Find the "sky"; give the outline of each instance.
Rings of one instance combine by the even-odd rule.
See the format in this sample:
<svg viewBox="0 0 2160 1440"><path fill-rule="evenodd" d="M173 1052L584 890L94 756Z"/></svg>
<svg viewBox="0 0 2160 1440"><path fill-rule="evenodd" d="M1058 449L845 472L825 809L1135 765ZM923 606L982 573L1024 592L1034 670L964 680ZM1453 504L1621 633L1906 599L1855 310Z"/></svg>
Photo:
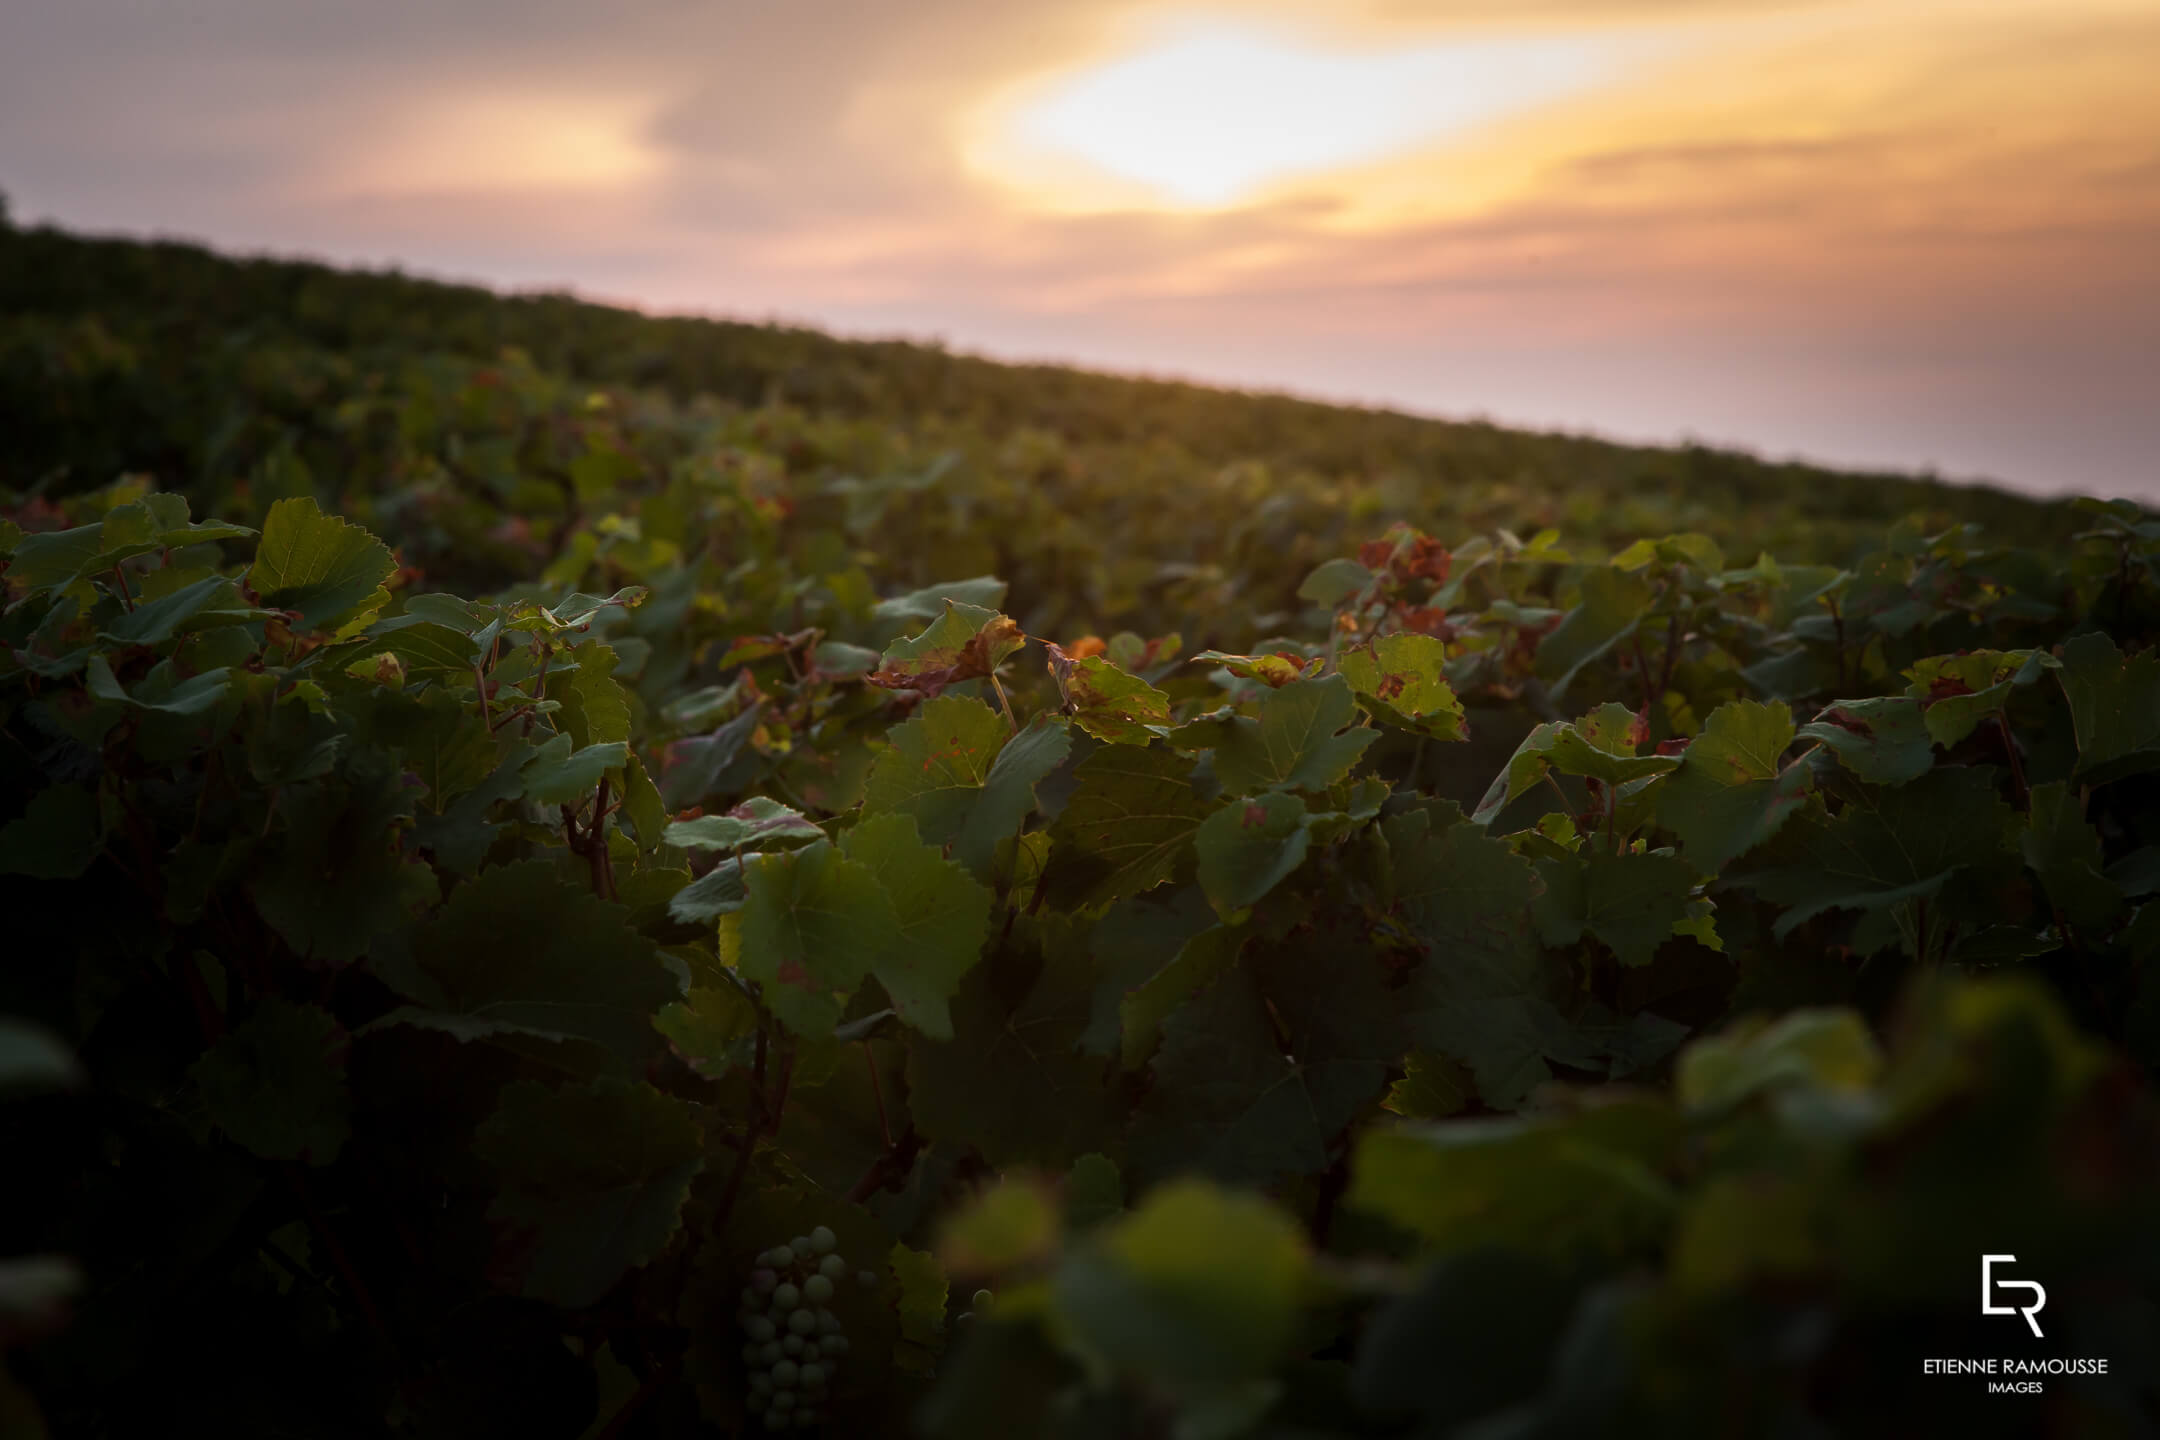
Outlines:
<svg viewBox="0 0 2160 1440"><path fill-rule="evenodd" d="M1050 0L0 0L0 184L17 219L379 265L518 288L558 288L650 309L813 324L847 335L911 335L1002 358L1054 360L1646 441L1695 440L1843 464L1925 470L2033 490L2160 494L2160 0L1259 0L1214 4Z"/></svg>

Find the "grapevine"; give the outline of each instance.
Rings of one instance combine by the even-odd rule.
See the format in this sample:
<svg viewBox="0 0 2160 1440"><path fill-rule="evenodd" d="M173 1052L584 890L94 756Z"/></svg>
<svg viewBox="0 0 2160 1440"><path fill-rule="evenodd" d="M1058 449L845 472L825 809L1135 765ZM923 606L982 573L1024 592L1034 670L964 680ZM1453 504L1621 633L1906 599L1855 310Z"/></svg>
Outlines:
<svg viewBox="0 0 2160 1440"><path fill-rule="evenodd" d="M0 297L0 401L24 420L0 466L0 895L11 921L0 985L1 1410L53 1433L476 1435L624 1440L763 1433L983 1436L1984 1433L2030 1420L1924 1372L1918 1357L2073 1342L2123 1383L2048 1382L2052 1420L2154 1415L2143 1317L2160 1294L2148 1233L2160 1211L2160 521L2128 501L2051 503L1333 410L421 285L0 228ZM2047 1337L1973 1313L1977 1257L2010 1253L2050 1295Z"/></svg>

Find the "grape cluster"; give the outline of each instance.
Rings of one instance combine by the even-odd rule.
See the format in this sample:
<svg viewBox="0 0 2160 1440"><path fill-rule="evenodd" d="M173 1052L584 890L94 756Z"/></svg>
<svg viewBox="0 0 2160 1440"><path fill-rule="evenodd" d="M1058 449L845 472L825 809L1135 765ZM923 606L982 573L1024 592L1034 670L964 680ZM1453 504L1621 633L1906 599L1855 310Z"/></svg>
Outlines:
<svg viewBox="0 0 2160 1440"><path fill-rule="evenodd" d="M837 1238L830 1228L823 1226L759 1255L741 1299L738 1318L747 1341L741 1352L749 1374L749 1406L769 1430L809 1429L821 1423L837 1367L849 1350L849 1341L830 1305L849 1265L836 1251ZM858 1272L858 1282L874 1287L878 1276L867 1270Z"/></svg>

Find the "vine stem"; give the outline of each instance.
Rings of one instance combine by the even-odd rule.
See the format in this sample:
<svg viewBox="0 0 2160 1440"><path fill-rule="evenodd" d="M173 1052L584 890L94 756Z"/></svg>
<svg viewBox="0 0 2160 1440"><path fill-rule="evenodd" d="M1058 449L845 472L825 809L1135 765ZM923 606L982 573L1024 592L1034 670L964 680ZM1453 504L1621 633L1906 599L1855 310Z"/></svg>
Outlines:
<svg viewBox="0 0 2160 1440"><path fill-rule="evenodd" d="M1999 710L1994 717L1996 729L2007 759L2020 809L2030 812L2030 792L2018 748L2003 714Z"/></svg>
<svg viewBox="0 0 2160 1440"><path fill-rule="evenodd" d="M784 1109L791 1078L792 1056L784 1053L779 1057L776 1094L769 1108L766 1103L765 1082L768 1060L770 1018L761 1009L755 1047L752 1082L741 1146L737 1160L710 1225L710 1233L717 1237L722 1234L735 1206L757 1145L766 1135L777 1131L779 1119Z"/></svg>
<svg viewBox="0 0 2160 1440"><path fill-rule="evenodd" d="M656 1364L641 1380L638 1389L617 1409L597 1435L595 1440L616 1440L626 1432L642 1408L654 1393L674 1380L682 1369L683 1357L677 1353Z"/></svg>
<svg viewBox="0 0 2160 1440"><path fill-rule="evenodd" d="M988 677L1003 709L1012 733L1016 736L1020 729L1009 699L994 671Z"/></svg>
<svg viewBox="0 0 2160 1440"><path fill-rule="evenodd" d="M868 1039L861 1042L872 1091L883 1144L889 1151L894 1145L874 1052Z"/></svg>
<svg viewBox="0 0 2160 1440"><path fill-rule="evenodd" d="M896 1142L880 1153L845 1196L847 1204L862 1204L879 1191L906 1177L913 1169L922 1144L920 1136L911 1123Z"/></svg>
<svg viewBox="0 0 2160 1440"><path fill-rule="evenodd" d="M366 1322L379 1340L394 1356L397 1352L372 1296L338 1237L315 1202L297 1165L287 1162L281 1166L286 1181L302 1208L311 1230L322 1243Z"/></svg>
<svg viewBox="0 0 2160 1440"><path fill-rule="evenodd" d="M535 636L540 651L541 661L534 692L535 704L545 699L545 688L553 646ZM528 709L523 716L522 733L529 737L531 733L532 723L537 713L537 709Z"/></svg>
<svg viewBox="0 0 2160 1440"><path fill-rule="evenodd" d="M1310 1231L1314 1246L1321 1249L1326 1246L1340 1198L1346 1192L1349 1180L1348 1155L1348 1126L1337 1137L1332 1158L1328 1167L1320 1177Z"/></svg>

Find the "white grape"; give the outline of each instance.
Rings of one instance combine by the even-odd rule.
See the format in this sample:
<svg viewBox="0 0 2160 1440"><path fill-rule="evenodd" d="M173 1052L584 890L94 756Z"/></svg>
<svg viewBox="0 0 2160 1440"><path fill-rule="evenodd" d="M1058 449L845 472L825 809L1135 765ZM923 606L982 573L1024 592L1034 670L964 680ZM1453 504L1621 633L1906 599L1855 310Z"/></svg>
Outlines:
<svg viewBox="0 0 2160 1440"><path fill-rule="evenodd" d="M800 1383L806 1388L814 1388L824 1385L826 1378L826 1372L820 1364L813 1362L805 1362L800 1367Z"/></svg>
<svg viewBox="0 0 2160 1440"><path fill-rule="evenodd" d="M785 1388L793 1385L798 1379L800 1366L793 1360L782 1358L771 1366L773 1381L777 1387Z"/></svg>
<svg viewBox="0 0 2160 1440"><path fill-rule="evenodd" d="M986 1312L993 1307L995 1298L992 1292L987 1289L978 1289L971 1298L971 1305L974 1310Z"/></svg>
<svg viewBox="0 0 2160 1440"><path fill-rule="evenodd" d="M741 1306L753 1308L760 1303L761 1297L757 1291L746 1286L740 1293Z"/></svg>
<svg viewBox="0 0 2160 1440"><path fill-rule="evenodd" d="M790 1247L797 1258L807 1258L811 1252L812 1245L808 1236L797 1236L791 1240Z"/></svg>
<svg viewBox="0 0 2160 1440"><path fill-rule="evenodd" d="M828 1227L821 1225L813 1229L809 1238L811 1249L822 1255L830 1255L837 1247L837 1238L834 1232Z"/></svg>
<svg viewBox="0 0 2160 1440"><path fill-rule="evenodd" d="M802 1294L815 1304L822 1304L832 1299L834 1292L833 1284L828 1277L821 1273L810 1276L801 1287Z"/></svg>
<svg viewBox="0 0 2160 1440"><path fill-rule="evenodd" d="M782 1344L776 1340L764 1344L760 1350L760 1358L765 1364L769 1365L779 1362L784 1358L785 1354Z"/></svg>
<svg viewBox="0 0 2160 1440"><path fill-rule="evenodd" d="M806 1342L801 1335L791 1333L781 1339L782 1349L787 1356L800 1356L806 1349Z"/></svg>
<svg viewBox="0 0 2160 1440"><path fill-rule="evenodd" d="M843 1257L836 1254L827 1254L819 1263L818 1274L825 1278L836 1281L846 1273L847 1265Z"/></svg>
<svg viewBox="0 0 2160 1440"><path fill-rule="evenodd" d="M864 1269L857 1272L858 1283L865 1288L875 1288L879 1282L876 1272L868 1269Z"/></svg>
<svg viewBox="0 0 2160 1440"><path fill-rule="evenodd" d="M829 1310L820 1308L817 1312L817 1332L821 1335L835 1335L841 1333L843 1327L837 1317Z"/></svg>
<svg viewBox="0 0 2160 1440"><path fill-rule="evenodd" d="M801 1293L793 1283L782 1283L775 1288L772 1297L773 1307L777 1310L791 1310L800 1303Z"/></svg>
<svg viewBox="0 0 2160 1440"><path fill-rule="evenodd" d="M816 1313L808 1309L798 1308L791 1313L788 1320L789 1329L796 1335L809 1335L817 1329Z"/></svg>
<svg viewBox="0 0 2160 1440"><path fill-rule="evenodd" d="M772 1268L760 1268L752 1272L752 1289L760 1296L770 1293L778 1283L777 1273Z"/></svg>
<svg viewBox="0 0 2160 1440"><path fill-rule="evenodd" d="M773 1384L769 1376L761 1371L751 1374L750 1381L750 1387L754 1395L761 1397L769 1395L773 1392Z"/></svg>
<svg viewBox="0 0 2160 1440"><path fill-rule="evenodd" d="M777 1269L786 1269L794 1263L796 1256L791 1246L784 1245L776 1247L769 1253L771 1257L770 1263Z"/></svg>
<svg viewBox="0 0 2160 1440"><path fill-rule="evenodd" d="M772 1397L771 1404L773 1409L782 1411L792 1408L796 1402L796 1395L791 1391L782 1389L777 1391Z"/></svg>
<svg viewBox="0 0 2160 1440"><path fill-rule="evenodd" d="M752 1318L745 1327L752 1340L760 1344L773 1340L778 1332L775 1324L770 1318L760 1315Z"/></svg>

